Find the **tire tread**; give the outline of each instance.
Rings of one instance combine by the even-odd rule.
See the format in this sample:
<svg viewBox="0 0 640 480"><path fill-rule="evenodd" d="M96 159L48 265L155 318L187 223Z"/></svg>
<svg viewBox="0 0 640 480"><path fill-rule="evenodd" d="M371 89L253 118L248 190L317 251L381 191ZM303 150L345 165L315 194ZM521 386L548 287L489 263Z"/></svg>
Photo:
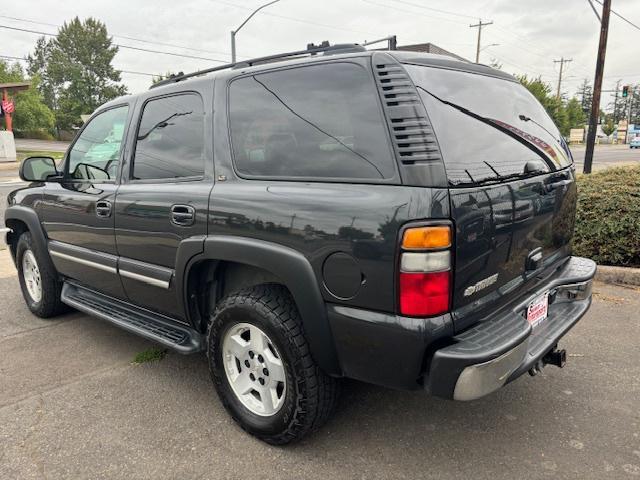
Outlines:
<svg viewBox="0 0 640 480"><path fill-rule="evenodd" d="M221 399L236 422L246 431L271 444L282 445L298 440L307 434L318 429L329 419L335 408L339 394L339 385L337 380L325 374L317 365L312 356L305 337L297 308L288 290L280 284L263 284L238 291L229 295L220 302L216 308L207 329L207 339L219 338L215 320L222 311L236 305L247 305L264 315L271 315L277 317L280 332L289 344L295 347L295 371L301 372L301 378L297 382L304 388L306 395L297 395L295 410L287 429L277 435L261 435L247 429L241 420L230 407L222 394ZM214 376L214 382L221 381ZM206 350L210 354L211 348Z"/></svg>
<svg viewBox="0 0 640 480"><path fill-rule="evenodd" d="M61 300L62 283L59 279L57 273L49 268L45 255L49 252L42 252L33 241L30 231L26 231L19 237L16 248L16 262L20 278L21 288L27 304L32 313L41 318L48 318L56 316L68 310L68 307ZM25 250L31 250L35 256L40 274L42 287L42 299L39 305L35 305L30 301L24 282L22 275L22 255Z"/></svg>

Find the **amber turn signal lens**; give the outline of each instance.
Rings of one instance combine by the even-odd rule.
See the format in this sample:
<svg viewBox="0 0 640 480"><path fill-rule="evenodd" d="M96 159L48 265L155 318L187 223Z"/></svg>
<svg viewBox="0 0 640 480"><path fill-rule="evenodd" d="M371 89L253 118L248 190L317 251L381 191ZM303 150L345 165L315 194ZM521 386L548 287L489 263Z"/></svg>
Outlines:
<svg viewBox="0 0 640 480"><path fill-rule="evenodd" d="M402 241L402 248L407 249L427 249L446 248L451 246L451 228L448 226L428 226L426 227L418 227L405 230Z"/></svg>

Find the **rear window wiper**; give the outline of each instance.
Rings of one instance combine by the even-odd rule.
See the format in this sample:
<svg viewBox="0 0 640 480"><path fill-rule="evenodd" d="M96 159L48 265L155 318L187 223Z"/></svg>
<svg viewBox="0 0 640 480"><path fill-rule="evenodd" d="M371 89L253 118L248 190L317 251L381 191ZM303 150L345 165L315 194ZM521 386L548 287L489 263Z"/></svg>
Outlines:
<svg viewBox="0 0 640 480"><path fill-rule="evenodd" d="M548 166L551 171L557 170L558 168L555 162L549 158L549 153L533 141L529 140L522 135L524 134L534 137L504 122L482 116L471 111L466 108L441 98L424 88L416 84L416 88L423 91L440 102L453 108L464 114L490 126L511 137L537 154ZM541 142L546 144L546 142Z"/></svg>
<svg viewBox="0 0 640 480"><path fill-rule="evenodd" d="M485 161L484 163L491 169L496 176L477 180L472 176L468 170L464 170L466 174L472 181L461 181L449 180L449 184L452 186L478 186L499 183L511 180L528 178L543 173L539 171L505 174L501 174L489 163Z"/></svg>
<svg viewBox="0 0 640 480"><path fill-rule="evenodd" d="M499 177L495 177L485 178L481 180L473 181L463 181L449 180L449 185L456 187L465 186L478 186L494 184L516 179L522 179L526 178L531 175L519 174L510 174L508 175L503 175Z"/></svg>

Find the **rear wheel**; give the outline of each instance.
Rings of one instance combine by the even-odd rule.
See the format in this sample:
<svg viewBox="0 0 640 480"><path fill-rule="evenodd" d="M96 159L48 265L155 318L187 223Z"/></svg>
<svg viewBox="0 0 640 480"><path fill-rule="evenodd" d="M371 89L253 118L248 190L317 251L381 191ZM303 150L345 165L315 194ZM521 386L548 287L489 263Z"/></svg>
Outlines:
<svg viewBox="0 0 640 480"><path fill-rule="evenodd" d="M26 303L31 312L42 318L48 318L63 312L67 308L60 300L62 282L58 279L56 274L46 261L46 252L41 252L33 242L30 232L25 232L19 237L16 248L16 262L21 290Z"/></svg>
<svg viewBox="0 0 640 480"><path fill-rule="evenodd" d="M299 439L323 424L331 415L337 399L337 381L321 371L312 358L304 335L296 306L287 290L280 285L270 284L246 289L228 296L217 306L208 330L208 358L213 381L224 406L238 424L248 432L271 444L285 444Z"/></svg>

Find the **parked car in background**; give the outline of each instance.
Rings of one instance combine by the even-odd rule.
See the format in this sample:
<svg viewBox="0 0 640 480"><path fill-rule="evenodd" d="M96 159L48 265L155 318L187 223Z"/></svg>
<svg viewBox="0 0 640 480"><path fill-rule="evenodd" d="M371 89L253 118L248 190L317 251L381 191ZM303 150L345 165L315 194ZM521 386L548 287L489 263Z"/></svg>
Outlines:
<svg viewBox="0 0 640 480"><path fill-rule="evenodd" d="M636 136L635 138L631 139L631 141L629 143L630 148L640 148L640 136Z"/></svg>

